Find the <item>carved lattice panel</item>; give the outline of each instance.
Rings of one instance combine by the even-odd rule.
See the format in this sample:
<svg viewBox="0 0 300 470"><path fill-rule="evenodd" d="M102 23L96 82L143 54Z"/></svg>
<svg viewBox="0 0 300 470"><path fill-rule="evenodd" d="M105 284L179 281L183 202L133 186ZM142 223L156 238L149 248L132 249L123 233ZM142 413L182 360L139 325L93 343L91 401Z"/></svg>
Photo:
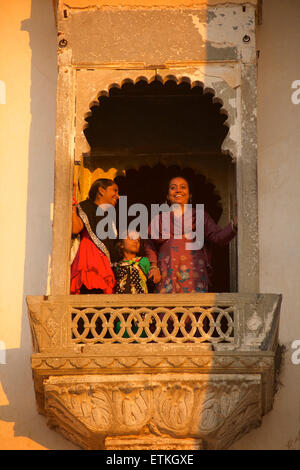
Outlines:
<svg viewBox="0 0 300 470"><path fill-rule="evenodd" d="M96 344L103 343L181 343L186 342L199 343L203 342L216 343L223 342L231 344L234 340L234 307L223 306L201 307L146 307L130 307L116 308L112 307L84 308L71 308L72 343Z"/></svg>

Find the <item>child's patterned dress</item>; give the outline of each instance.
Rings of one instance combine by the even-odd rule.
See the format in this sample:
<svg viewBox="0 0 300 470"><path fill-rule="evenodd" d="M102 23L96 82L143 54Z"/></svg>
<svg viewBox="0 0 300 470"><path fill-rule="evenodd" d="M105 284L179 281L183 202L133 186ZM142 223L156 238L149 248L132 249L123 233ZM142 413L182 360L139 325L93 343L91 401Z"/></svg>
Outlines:
<svg viewBox="0 0 300 470"><path fill-rule="evenodd" d="M150 263L147 257L137 257L130 260L125 260L117 263L115 270L116 274L116 294L139 294L148 293L147 284L147 275L150 269ZM139 330L135 320L133 320L132 330L134 334ZM121 326L121 322L118 321L115 328L115 332L119 333ZM128 338L128 336L126 328L123 337ZM146 335L143 329L140 337L145 337ZM143 318L145 314L141 314Z"/></svg>
<svg viewBox="0 0 300 470"><path fill-rule="evenodd" d="M147 257L136 257L136 258L119 262L116 266L116 294L137 294L148 293L147 284L147 275L150 269L150 263Z"/></svg>

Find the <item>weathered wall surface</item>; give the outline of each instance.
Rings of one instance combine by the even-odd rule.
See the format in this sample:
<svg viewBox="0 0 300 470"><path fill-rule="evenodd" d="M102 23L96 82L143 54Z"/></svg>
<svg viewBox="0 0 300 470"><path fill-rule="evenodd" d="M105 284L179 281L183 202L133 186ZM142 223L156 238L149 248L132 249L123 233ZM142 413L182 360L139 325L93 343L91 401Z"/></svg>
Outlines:
<svg viewBox="0 0 300 470"><path fill-rule="evenodd" d="M71 444L47 427L45 420L37 414L30 367L30 356L32 348L24 295L34 292L38 294L46 293L49 256L51 249L51 232L50 205L53 199L56 103L56 32L51 0L46 1L34 0L19 0L12 2L2 2L0 20L0 78L6 85L6 104L0 104L0 151L1 155L0 166L0 216L2 223L0 239L0 274L1 278L0 293L0 340L6 343L6 365L0 352L0 449L39 449L44 448L59 449L72 448Z"/></svg>
<svg viewBox="0 0 300 470"><path fill-rule="evenodd" d="M6 83L6 105L0 99L1 131L1 152L0 175L1 191L0 214L6 228L1 233L0 341L6 342L6 364L0 364L0 448L7 449L74 449L73 445L48 428L44 419L37 414L29 359L32 347L24 295L46 294L47 290L47 278L51 239L50 205L53 199L55 133L56 65L56 35L51 1L19 0L3 5L0 21L1 49L1 79ZM258 44L260 51L258 82L258 135L259 151L258 158L260 261L260 292L284 293L280 331L280 340L287 348L279 390L275 400L274 410L265 417L262 425L234 445L236 449L300 449L300 366L291 363L292 341L300 338L300 324L298 316L300 301L298 282L300 277L299 230L300 191L299 186L300 161L298 157L300 140L299 133L300 105L291 104L292 82L300 78L300 67L297 59L300 40L299 25L300 9L298 0L264 0L263 24L259 27ZM180 2L189 7L202 2ZM82 7L80 0L67 2Z"/></svg>
<svg viewBox="0 0 300 470"><path fill-rule="evenodd" d="M150 67L179 62L184 63L194 61L214 61L237 60L243 57L245 62L250 62L254 52L252 48L255 25L254 8L249 7L244 12L240 5L231 5L223 6L207 7L203 6L197 9L172 8L124 9L80 9L72 8L60 10L59 15L60 19L59 28L60 37L68 41L67 48L72 48L72 63L77 65L110 64L134 63ZM249 35L252 40L248 45L242 40L245 34ZM245 47L249 57L245 60Z"/></svg>
<svg viewBox="0 0 300 470"><path fill-rule="evenodd" d="M246 0L248 1L240 0L172 0L126 0L122 2L122 6L127 8L128 7L173 7L173 8L201 6L232 3L237 4L249 4L256 5L258 0ZM106 8L107 6L120 8L120 4L119 0L68 0L63 2L64 5L79 9L86 8L92 5L96 9Z"/></svg>
<svg viewBox="0 0 300 470"><path fill-rule="evenodd" d="M284 355L284 365L280 379L281 385L275 398L274 409L264 419L261 427L248 435L234 445L234 449L300 449L300 365L294 365L291 360L292 354L296 350L291 347L294 340L300 339L300 323L299 319L300 301L299 285L300 269L299 235L300 231L300 188L299 184L300 166L299 152L300 144L299 124L300 120L300 104L293 104L291 98L295 90L291 88L293 82L300 79L300 65L298 60L300 43L300 31L298 26L300 18L300 5L298 1L264 0L263 23L258 29L257 46L260 51L258 70L258 181L260 256L260 292L283 293L279 340L288 349Z"/></svg>

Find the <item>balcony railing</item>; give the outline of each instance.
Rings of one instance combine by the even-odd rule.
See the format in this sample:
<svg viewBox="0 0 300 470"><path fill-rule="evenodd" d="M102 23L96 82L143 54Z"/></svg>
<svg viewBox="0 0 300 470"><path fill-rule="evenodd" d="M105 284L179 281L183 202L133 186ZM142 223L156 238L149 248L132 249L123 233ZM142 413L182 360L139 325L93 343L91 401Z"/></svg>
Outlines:
<svg viewBox="0 0 300 470"><path fill-rule="evenodd" d="M222 294L126 295L42 296L27 298L34 348L32 366L39 411L46 415L49 425L59 429L67 438L85 448L97 449L135 448L228 448L235 440L260 423L263 415L272 408L275 389L279 316L281 296L273 294L253 294L226 293ZM159 408L161 399L164 404L167 415Z"/></svg>

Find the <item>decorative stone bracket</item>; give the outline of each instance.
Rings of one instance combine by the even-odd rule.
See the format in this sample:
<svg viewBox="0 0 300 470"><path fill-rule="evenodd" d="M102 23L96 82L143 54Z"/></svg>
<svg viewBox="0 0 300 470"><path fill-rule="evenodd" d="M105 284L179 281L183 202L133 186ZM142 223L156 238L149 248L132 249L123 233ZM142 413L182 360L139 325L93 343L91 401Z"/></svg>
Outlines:
<svg viewBox="0 0 300 470"><path fill-rule="evenodd" d="M281 296L270 294L225 294L161 295L56 296L27 298L33 341L32 369L39 412L45 415L49 426L56 428L67 438L86 449L225 449L250 430L260 425L262 416L272 408L275 389L276 368L275 363Z"/></svg>

